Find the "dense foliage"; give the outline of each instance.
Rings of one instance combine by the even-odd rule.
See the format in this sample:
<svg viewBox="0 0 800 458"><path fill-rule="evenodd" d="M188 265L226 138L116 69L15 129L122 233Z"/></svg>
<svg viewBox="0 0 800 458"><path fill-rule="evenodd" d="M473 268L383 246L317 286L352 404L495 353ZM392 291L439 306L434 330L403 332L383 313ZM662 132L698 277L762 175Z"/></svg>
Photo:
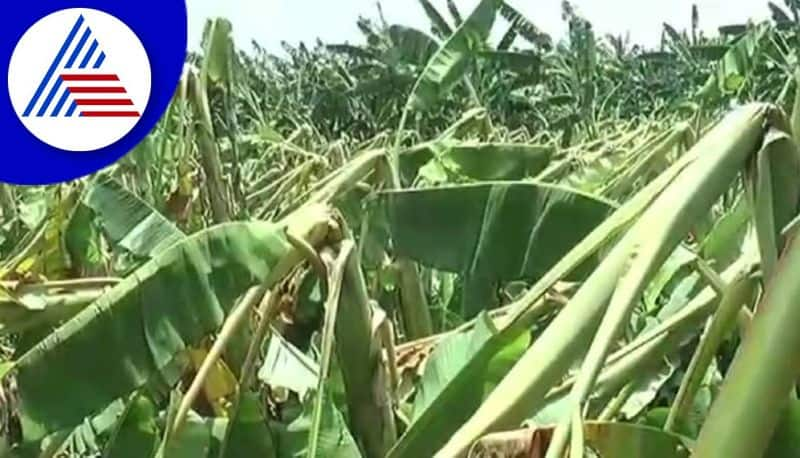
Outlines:
<svg viewBox="0 0 800 458"><path fill-rule="evenodd" d="M644 49L619 36L600 36L566 0L562 5L569 36L555 40L502 0L483 0L469 13L448 0L445 10L419 0L432 26L424 32L378 19L358 18L362 42L287 46L282 54L236 48L226 19L208 21L201 52L191 56L172 104L155 131L129 157L95 176L58 186L23 188L0 185L0 377L0 457L389 457L513 456L540 457L800 457L800 404L797 399L800 242L796 238L800 200L799 4L770 5L770 22L724 26L714 38L697 32L701 12L692 8L692 30L678 31L666 23L659 50Z"/></svg>

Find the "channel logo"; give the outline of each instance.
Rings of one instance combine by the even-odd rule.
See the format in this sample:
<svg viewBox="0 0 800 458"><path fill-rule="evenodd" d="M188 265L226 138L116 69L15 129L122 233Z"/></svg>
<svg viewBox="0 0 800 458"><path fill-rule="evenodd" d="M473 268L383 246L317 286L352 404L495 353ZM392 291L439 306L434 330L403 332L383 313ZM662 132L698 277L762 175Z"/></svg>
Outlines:
<svg viewBox="0 0 800 458"><path fill-rule="evenodd" d="M105 148L123 138L136 126L147 107L151 93L151 71L149 58L139 38L126 24L114 16L99 10L86 8L70 8L51 13L33 24L20 39L13 51L9 65L8 78L9 95L16 115L28 131L41 141L60 150L72 152L89 152Z"/></svg>

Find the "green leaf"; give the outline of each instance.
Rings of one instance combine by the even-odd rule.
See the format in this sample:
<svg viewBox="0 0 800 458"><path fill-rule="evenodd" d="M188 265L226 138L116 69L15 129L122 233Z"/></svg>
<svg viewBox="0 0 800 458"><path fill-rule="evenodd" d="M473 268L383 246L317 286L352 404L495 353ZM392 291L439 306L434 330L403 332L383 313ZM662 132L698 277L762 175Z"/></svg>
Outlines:
<svg viewBox="0 0 800 458"><path fill-rule="evenodd" d="M384 195L390 231L396 253L441 270L462 273L465 278L464 308L467 316L473 316L490 305L494 288L501 282L524 279L537 280L608 215L611 208L606 202L560 187L526 182L504 182L391 192Z"/></svg>
<svg viewBox="0 0 800 458"><path fill-rule="evenodd" d="M12 361L4 361L0 363L0 380L4 379L7 374L15 367L15 363Z"/></svg>
<svg viewBox="0 0 800 458"><path fill-rule="evenodd" d="M387 456L392 458L405 457L433 456L434 452L443 445L447 439L474 411L481 402L488 367L501 351L509 346L515 346L523 332L516 331L498 333L493 330L486 340L486 331L472 331L479 333L477 337L473 337L470 342L471 356L459 366L454 364L447 368L446 377L436 377L441 385L436 387L438 394L422 412L414 412L415 420L411 427L395 445ZM500 364L493 373L502 376L509 369ZM447 408L447 414L443 415L442 406ZM486 329L486 324L478 324Z"/></svg>
<svg viewBox="0 0 800 458"><path fill-rule="evenodd" d="M242 396L240 405L236 416L232 424L226 425L230 430L226 450L222 458L236 458L249 456L269 458L277 456L276 444L273 438L273 434L269 427L264 413L260 394L252 392L245 392ZM218 458L219 452L209 454L208 458ZM226 419L216 419L220 421L231 423Z"/></svg>
<svg viewBox="0 0 800 458"><path fill-rule="evenodd" d="M437 34L441 37L445 38L449 36L453 33L451 28L429 0L419 0L420 3L432 24L432 28L436 34Z"/></svg>
<svg viewBox="0 0 800 458"><path fill-rule="evenodd" d="M143 396L136 396L132 401L121 423L113 441L108 447L106 451L107 458L147 458L152 457L159 444L160 432L156 419L156 407L152 400Z"/></svg>
<svg viewBox="0 0 800 458"><path fill-rule="evenodd" d="M412 422L420 417L430 406L435 398L439 396L443 390L458 372L463 369L471 357L496 332L490 318L485 313L477 318L476 325L471 331L450 335L438 344L429 357L422 375L414 401ZM470 394L462 398L463 402L475 404L480 402L483 392L481 383L474 383Z"/></svg>
<svg viewBox="0 0 800 458"><path fill-rule="evenodd" d="M704 88L700 91L700 95L713 97L720 94L734 94L740 90L756 68L759 59L763 57L763 46L770 41L770 28L766 26L759 26L751 29L731 46L720 60L715 71L709 78Z"/></svg>
<svg viewBox="0 0 800 458"><path fill-rule="evenodd" d="M701 58L707 60L715 61L721 59L725 54L728 51L729 47L725 45L697 45L689 47L692 56Z"/></svg>
<svg viewBox="0 0 800 458"><path fill-rule="evenodd" d="M448 9L451 14L456 25L459 26L463 21L463 20L459 11L453 0L447 0L447 5Z"/></svg>
<svg viewBox="0 0 800 458"><path fill-rule="evenodd" d="M483 395L485 396L492 392L497 385L525 352L530 345L532 337L530 332L523 332L500 347L499 349L490 360L484 378Z"/></svg>
<svg viewBox="0 0 800 458"><path fill-rule="evenodd" d="M675 276L681 270L696 259L696 255L681 245L670 255L670 256L664 263L651 281L644 293L644 301L648 311L655 310L658 306L658 300L667 285Z"/></svg>
<svg viewBox="0 0 800 458"><path fill-rule="evenodd" d="M179 433L170 440L165 456L169 458L219 458L221 446L225 438L226 430L230 428L226 450L222 458L257 457L271 458L277 456L276 446L262 410L260 398L257 394L247 392L243 395L238 413L233 423L228 418L202 418L195 415L189 418Z"/></svg>
<svg viewBox="0 0 800 458"><path fill-rule="evenodd" d="M506 19L510 24L510 31L513 30L515 34L520 36L530 43L542 47L551 45L551 39L548 35L544 33L534 24L523 15L511 6L506 1L502 1L499 10L502 17Z"/></svg>
<svg viewBox="0 0 800 458"><path fill-rule="evenodd" d="M793 22L787 13L783 11L784 10L772 2L768 2L768 6L771 12L773 20L777 23L784 23L789 22L789 23Z"/></svg>
<svg viewBox="0 0 800 458"><path fill-rule="evenodd" d="M358 458L362 456L358 447L348 429L342 414L331 399L330 394L326 391L323 401L323 410L321 427L318 445L318 456L328 458ZM304 406L302 415L288 425L277 430L278 440L280 445L278 457L283 458L305 458L307 454L308 439L311 423L313 403L308 401Z"/></svg>
<svg viewBox="0 0 800 458"><path fill-rule="evenodd" d="M483 47L493 25L499 0L481 0L473 12L455 32L448 39L431 59L423 72L419 77L409 99L409 106L421 109L429 108L460 79L470 60L473 53Z"/></svg>
<svg viewBox="0 0 800 458"><path fill-rule="evenodd" d="M18 379L23 413L38 430L34 435L66 429L77 424L85 417L97 412L109 403L147 384L159 380L171 386L180 377L180 372L166 370L183 351L220 327L234 300L252 285L263 282L278 267L288 267L278 263L291 251L278 226L266 223L234 223L216 227L192 236L159 254L87 308L31 349L18 362Z"/></svg>
<svg viewBox="0 0 800 458"><path fill-rule="evenodd" d="M146 259L170 245L186 237L176 226L147 203L126 189L117 181L109 177L100 177L88 188L83 200L84 205L92 209L106 236L114 247L120 248L142 259Z"/></svg>
<svg viewBox="0 0 800 458"><path fill-rule="evenodd" d="M388 30L388 35L393 47L387 51L387 57L390 62L401 62L419 66L421 67L427 64L431 58L435 55L439 47L437 42L426 34L415 29L399 25L391 25Z"/></svg>
<svg viewBox="0 0 800 458"><path fill-rule="evenodd" d="M221 18L207 20L203 33L202 47L204 51L202 72L204 81L209 80L214 83L219 83L227 86L232 83L234 76L234 68L236 61L236 52L232 36L232 25L229 20Z"/></svg>
<svg viewBox="0 0 800 458"><path fill-rule="evenodd" d="M620 413L627 419L631 419L635 418L651 404L656 399L659 392L668 381L675 371L675 366L667 362L656 372L647 375L637 380L634 390L620 409Z"/></svg>
<svg viewBox="0 0 800 458"><path fill-rule="evenodd" d="M739 198L730 210L718 219L708 236L701 243L701 254L704 259L713 263L716 270L724 270L739 256L752 216L752 212L746 198Z"/></svg>
<svg viewBox="0 0 800 458"><path fill-rule="evenodd" d="M194 414L188 418L178 434L171 438L170 442L166 449L165 456L172 458L210 458L212 449L218 450L218 439L223 437L226 422L213 419L203 419ZM213 440L217 437L217 441Z"/></svg>
<svg viewBox="0 0 800 458"><path fill-rule="evenodd" d="M401 157L401 164L404 180L413 181L418 172L429 179L430 183L446 182L451 176L453 181L465 178L481 181L494 181L517 180L536 175L546 168L550 161L552 147L527 144L462 142L450 139L443 139L423 144L404 153Z"/></svg>

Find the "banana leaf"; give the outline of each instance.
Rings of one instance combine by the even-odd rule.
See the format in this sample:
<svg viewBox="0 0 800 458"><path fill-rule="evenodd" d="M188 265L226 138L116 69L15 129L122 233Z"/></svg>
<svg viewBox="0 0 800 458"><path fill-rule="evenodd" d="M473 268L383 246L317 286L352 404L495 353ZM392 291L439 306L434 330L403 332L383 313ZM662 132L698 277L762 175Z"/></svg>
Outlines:
<svg viewBox="0 0 800 458"><path fill-rule="evenodd" d="M565 188L542 184L522 182L498 182L390 192L383 194L383 201L390 233L396 253L437 269L464 274L465 279L463 307L466 317L472 317L492 303L493 292L500 283L516 280L536 280L542 276L576 244L605 219L612 208L609 203ZM580 278L591 268L592 262L588 262L570 278Z"/></svg>
<svg viewBox="0 0 800 458"><path fill-rule="evenodd" d="M463 76L465 69L471 60L473 52L483 47L493 25L499 2L498 0L481 0L473 12L454 32L431 59L418 79L409 99L409 106L421 109L429 108Z"/></svg>
<svg viewBox="0 0 800 458"><path fill-rule="evenodd" d="M278 226L267 223L234 223L216 227L192 236L162 252L22 356L17 365L22 414L26 420L26 437L31 439L72 427L113 401L157 379L170 386L178 380L180 371L166 371L183 351L220 327L236 298L252 285L264 282L291 249Z"/></svg>

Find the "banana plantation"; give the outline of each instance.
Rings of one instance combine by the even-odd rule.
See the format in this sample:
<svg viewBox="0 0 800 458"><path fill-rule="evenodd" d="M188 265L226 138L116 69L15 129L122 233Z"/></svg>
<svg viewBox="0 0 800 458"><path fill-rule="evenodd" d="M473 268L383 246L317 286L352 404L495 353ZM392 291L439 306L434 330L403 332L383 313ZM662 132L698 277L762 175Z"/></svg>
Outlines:
<svg viewBox="0 0 800 458"><path fill-rule="evenodd" d="M569 34L555 39L503 0L481 0L472 12L454 3L409 3L429 18L428 31L393 23L379 9L374 18L353 18L364 37L356 43L285 44L281 54L231 39L234 25L222 18L208 20L199 52L190 54L172 104L154 132L122 161L94 176L58 186L0 188L0 456L27 458L286 458L291 457L800 458L800 70L800 2L766 3L772 19L724 26L711 36L700 32L703 10L685 11L693 26L683 31L664 23L660 46L648 50L621 36L603 36L566 0L561 6Z"/></svg>

